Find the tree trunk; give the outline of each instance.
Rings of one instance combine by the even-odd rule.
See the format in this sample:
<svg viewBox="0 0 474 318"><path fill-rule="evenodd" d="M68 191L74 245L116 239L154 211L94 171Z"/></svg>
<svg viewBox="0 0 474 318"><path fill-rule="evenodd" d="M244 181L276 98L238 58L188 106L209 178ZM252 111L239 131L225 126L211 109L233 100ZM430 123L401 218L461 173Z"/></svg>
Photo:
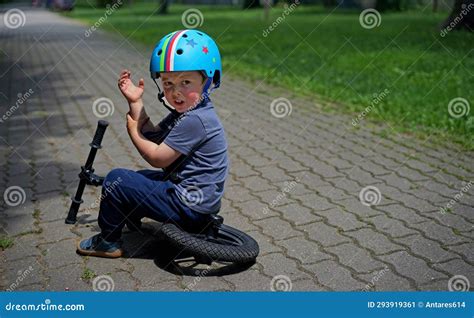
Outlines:
<svg viewBox="0 0 474 318"><path fill-rule="evenodd" d="M447 29L447 31L454 30L466 29L472 32L474 29L474 0L455 0L455 2L451 13L447 19L442 23L441 28L443 29Z"/></svg>
<svg viewBox="0 0 474 318"><path fill-rule="evenodd" d="M161 15L166 14L168 13L168 9L169 1L167 0L159 0L159 7L156 13Z"/></svg>
<svg viewBox="0 0 474 318"><path fill-rule="evenodd" d="M264 20L266 21L270 20L269 19L271 4L272 0L263 0L264 12Z"/></svg>
<svg viewBox="0 0 474 318"><path fill-rule="evenodd" d="M259 0L244 0L242 4L242 9L247 9L260 7L260 5Z"/></svg>

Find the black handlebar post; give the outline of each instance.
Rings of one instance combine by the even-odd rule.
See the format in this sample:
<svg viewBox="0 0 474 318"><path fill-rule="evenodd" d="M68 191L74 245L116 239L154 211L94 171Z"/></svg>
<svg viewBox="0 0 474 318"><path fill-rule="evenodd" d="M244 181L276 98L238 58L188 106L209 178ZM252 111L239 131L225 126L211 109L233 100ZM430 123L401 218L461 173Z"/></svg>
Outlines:
<svg viewBox="0 0 474 318"><path fill-rule="evenodd" d="M102 140L107 127L110 124L104 120L99 120L92 142L89 144L91 148L87 159L85 165L81 167L81 171L79 174L80 181L75 195L72 199L71 197L72 202L69 210L68 215L65 221L66 224L75 224L77 220L77 214L80 206L83 202L82 197L85 187L88 184L98 186L102 184L103 178L97 176L93 174L94 170L92 167L98 149L100 149Z"/></svg>

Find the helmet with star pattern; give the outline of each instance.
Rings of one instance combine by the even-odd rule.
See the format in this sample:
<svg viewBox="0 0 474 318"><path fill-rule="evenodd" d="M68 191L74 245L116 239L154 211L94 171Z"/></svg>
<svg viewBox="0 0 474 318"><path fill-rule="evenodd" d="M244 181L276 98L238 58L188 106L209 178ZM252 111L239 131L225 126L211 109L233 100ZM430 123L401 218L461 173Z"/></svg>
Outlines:
<svg viewBox="0 0 474 318"><path fill-rule="evenodd" d="M200 71L206 74L208 78L212 79L215 88L219 87L222 74L221 58L219 50L214 40L202 31L191 29L187 30L181 30L173 32L163 37L155 47L152 54L150 64L150 72L153 79L159 78L161 72L186 71Z"/></svg>

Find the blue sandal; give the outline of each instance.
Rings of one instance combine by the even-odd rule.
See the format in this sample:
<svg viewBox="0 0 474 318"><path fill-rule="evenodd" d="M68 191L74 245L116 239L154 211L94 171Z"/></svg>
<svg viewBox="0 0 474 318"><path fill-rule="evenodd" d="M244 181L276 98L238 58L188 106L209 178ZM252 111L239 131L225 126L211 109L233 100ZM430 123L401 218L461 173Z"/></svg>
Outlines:
<svg viewBox="0 0 474 318"><path fill-rule="evenodd" d="M90 238L78 242L77 247L77 252L82 255L88 256L92 256L110 258L117 258L122 256L123 252L121 248L121 242L109 242L103 239L100 234L96 234Z"/></svg>

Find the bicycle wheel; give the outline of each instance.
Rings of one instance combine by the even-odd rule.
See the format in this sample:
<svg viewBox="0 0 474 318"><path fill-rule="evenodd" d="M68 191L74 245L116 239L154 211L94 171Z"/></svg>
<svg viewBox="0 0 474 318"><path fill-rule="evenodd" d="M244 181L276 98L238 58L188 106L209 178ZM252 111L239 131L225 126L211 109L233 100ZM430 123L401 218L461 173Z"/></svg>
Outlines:
<svg viewBox="0 0 474 318"><path fill-rule="evenodd" d="M182 230L173 223L167 223L162 226L161 231L165 240L178 249L186 251L195 257L197 261L209 264L213 261L239 263L247 263L255 261L259 253L259 247L257 242L250 236L234 228L222 224L218 226L217 236L214 238L208 237L204 234L194 233L190 233Z"/></svg>

